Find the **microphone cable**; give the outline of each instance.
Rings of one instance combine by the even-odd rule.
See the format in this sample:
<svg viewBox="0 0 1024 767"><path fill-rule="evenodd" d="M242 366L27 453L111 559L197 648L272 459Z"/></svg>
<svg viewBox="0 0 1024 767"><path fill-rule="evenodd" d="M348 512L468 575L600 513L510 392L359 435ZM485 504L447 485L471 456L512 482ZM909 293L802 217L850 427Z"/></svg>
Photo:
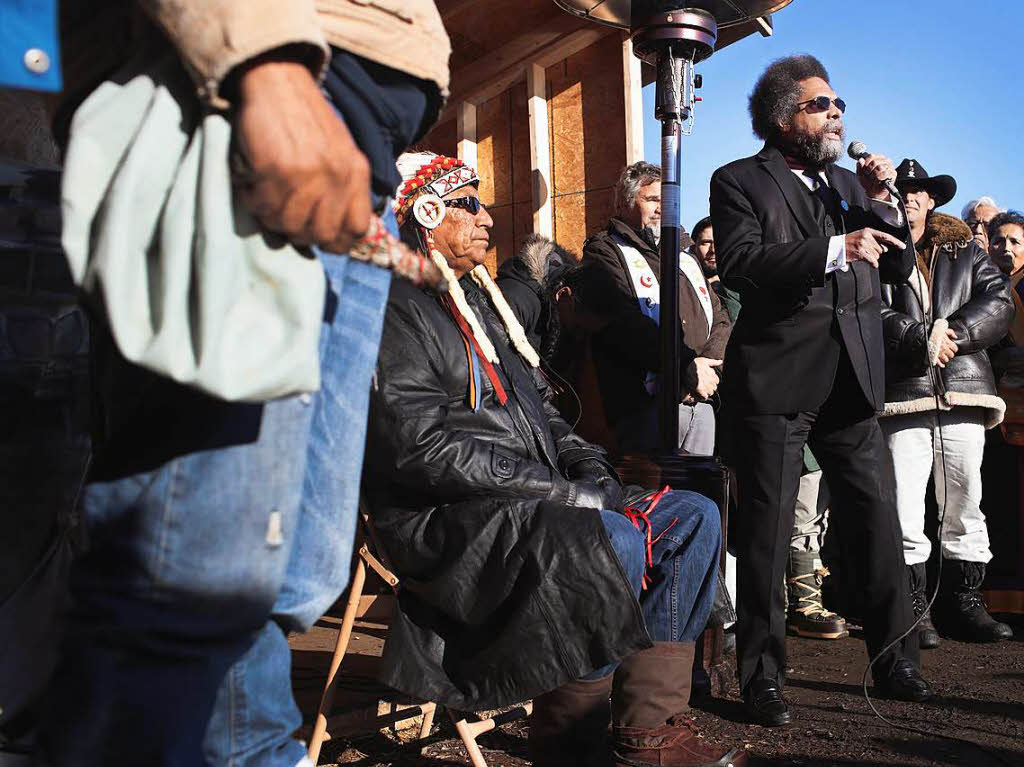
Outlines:
<svg viewBox="0 0 1024 767"><path fill-rule="evenodd" d="M867 681L868 675L882 656L898 645L913 632L917 630L924 616L930 613L940 590L943 564L942 545L948 495L947 471L941 417L941 394L937 378L941 373L929 364L929 374L932 384L936 421L935 431L938 435L940 464L942 468L943 496L939 517L938 537L939 560L935 586L926 608L913 622L909 628L870 658L864 670L861 681L864 698L876 718L893 728L969 745L1009 767L1018 767L1005 757L990 747L968 738L929 730L910 724L897 723L881 713L872 701ZM894 195L906 228L909 245L914 248L915 258L914 270L917 278L918 291L914 291L913 286L908 283L928 328L932 327L934 304L931 311L926 311L922 299L926 287L921 272L916 263L916 249L904 200L900 195Z"/></svg>

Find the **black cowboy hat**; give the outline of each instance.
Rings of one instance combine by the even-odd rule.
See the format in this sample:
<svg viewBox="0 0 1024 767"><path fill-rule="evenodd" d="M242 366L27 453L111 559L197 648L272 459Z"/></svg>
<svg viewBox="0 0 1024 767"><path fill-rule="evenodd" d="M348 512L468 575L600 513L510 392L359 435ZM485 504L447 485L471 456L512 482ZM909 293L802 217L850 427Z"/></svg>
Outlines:
<svg viewBox="0 0 1024 767"><path fill-rule="evenodd" d="M934 199L936 209L947 203L956 195L957 185L955 179L948 175L930 176L916 159L904 159L896 169L897 178L894 182L902 194L906 188L912 188L924 190Z"/></svg>

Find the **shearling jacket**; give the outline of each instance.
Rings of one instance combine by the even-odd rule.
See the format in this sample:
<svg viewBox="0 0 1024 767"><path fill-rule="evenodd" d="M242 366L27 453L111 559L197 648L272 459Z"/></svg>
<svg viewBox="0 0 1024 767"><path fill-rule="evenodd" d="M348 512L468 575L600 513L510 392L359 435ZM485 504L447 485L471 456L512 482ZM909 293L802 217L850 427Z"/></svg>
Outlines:
<svg viewBox="0 0 1024 767"><path fill-rule="evenodd" d="M216 103L220 96L220 85L235 66L271 49L290 44L308 45L314 70L322 73L329 57L328 44L414 76L435 82L443 93L447 93L450 43L433 0L226 0L142 0L143 7L164 30L178 50L204 98Z"/></svg>
<svg viewBox="0 0 1024 767"><path fill-rule="evenodd" d="M449 81L448 60L452 49L434 0L136 0L65 0L60 9L66 95L74 96L81 87L93 87L129 55L139 27L133 13L136 3L160 27L178 51L197 88L200 98L221 109L228 105L221 88L230 72L237 66L264 53L288 45L318 75L325 73L332 46L437 85L442 96L447 96Z"/></svg>
<svg viewBox="0 0 1024 767"><path fill-rule="evenodd" d="M986 424L989 429L1001 423L1006 405L997 395L987 349L1004 336L1014 312L1007 279L983 249L973 242L971 232L964 222L948 215L933 213L929 218L924 236L917 245L917 267L906 284L884 286L882 314L886 356L886 415L928 411L936 409L936 393L941 410L959 406L977 406L986 409ZM937 367L938 354L947 329L954 330L959 351L944 369Z"/></svg>
<svg viewBox="0 0 1024 767"><path fill-rule="evenodd" d="M370 408L363 484L377 538L402 580L397 613L390 626L382 682L405 693L463 710L491 709L528 699L651 645L640 611L596 510L576 507L575 478L590 465L610 472L602 450L578 437L544 396L542 379L512 350L502 324L479 289L467 278L462 278L467 304L476 312L500 359L494 371L509 399L503 405L488 376L480 373L481 399L475 407L466 391L471 371L462 334L437 299L399 279L391 287Z"/></svg>

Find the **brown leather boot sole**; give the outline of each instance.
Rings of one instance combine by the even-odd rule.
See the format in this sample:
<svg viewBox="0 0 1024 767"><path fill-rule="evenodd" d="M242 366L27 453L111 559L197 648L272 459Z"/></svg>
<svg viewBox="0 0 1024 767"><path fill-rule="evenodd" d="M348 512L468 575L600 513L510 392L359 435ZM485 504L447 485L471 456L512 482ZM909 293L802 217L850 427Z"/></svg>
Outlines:
<svg viewBox="0 0 1024 767"><path fill-rule="evenodd" d="M788 634L808 638L828 640L835 640L845 638L849 636L849 630L835 631L826 631L814 629L807 629L799 626L787 625Z"/></svg>
<svg viewBox="0 0 1024 767"><path fill-rule="evenodd" d="M817 621L796 616L788 618L786 626L788 634L809 638L829 640L841 639L849 636L849 632L843 619L839 617Z"/></svg>
<svg viewBox="0 0 1024 767"><path fill-rule="evenodd" d="M611 760L614 767L746 767L748 760L746 751L742 749L730 749L723 754L721 748L717 748L703 740L690 720L683 717L676 717L668 725L655 729L645 729L617 726L613 727L613 742Z"/></svg>

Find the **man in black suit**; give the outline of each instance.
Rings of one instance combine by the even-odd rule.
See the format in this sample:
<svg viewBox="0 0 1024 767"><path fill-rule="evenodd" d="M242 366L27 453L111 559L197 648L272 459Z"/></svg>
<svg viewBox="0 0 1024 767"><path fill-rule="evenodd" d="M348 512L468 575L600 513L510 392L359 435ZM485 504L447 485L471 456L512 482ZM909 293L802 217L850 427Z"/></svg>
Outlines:
<svg viewBox="0 0 1024 767"><path fill-rule="evenodd" d="M874 658L913 623L892 483L892 470L875 414L884 407L884 370L879 281L905 282L914 262L913 246L903 234L901 214L883 182L896 176L890 159L875 155L859 162L856 175L834 164L842 152L844 103L831 88L827 71L813 56L797 56L775 61L763 73L749 99L754 132L767 142L759 154L721 167L711 180L711 212L722 280L740 293L743 307L726 353L722 401L729 402L731 457L738 474L740 496L735 545L739 559L737 633L740 681L749 712L757 722L774 727L793 720L781 691L785 666L785 596L782 588L805 442L810 445L833 492L833 523L863 599L867 651ZM876 690L896 698L920 701L932 695L916 666L919 656L916 632L884 653L872 669Z"/></svg>

